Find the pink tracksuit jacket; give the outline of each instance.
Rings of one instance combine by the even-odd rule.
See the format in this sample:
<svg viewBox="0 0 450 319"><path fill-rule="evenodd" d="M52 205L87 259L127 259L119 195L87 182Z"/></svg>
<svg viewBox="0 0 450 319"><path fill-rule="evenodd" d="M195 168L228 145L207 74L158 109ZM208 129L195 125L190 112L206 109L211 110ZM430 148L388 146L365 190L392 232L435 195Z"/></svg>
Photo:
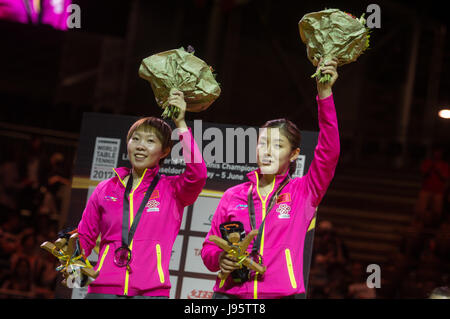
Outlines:
<svg viewBox="0 0 450 319"><path fill-rule="evenodd" d="M323 99L316 98L318 105L318 114L320 131L314 157L308 172L305 176L291 179L289 183L284 187L271 211L266 213L268 201L271 196L285 177L281 175L276 176L272 190L266 198L261 197L257 187L260 174L259 169L248 174L249 181L230 188L224 193L213 218L211 228L207 236L214 235L221 237L219 225L225 222L238 221L243 223L246 233L251 231L250 219L247 204L247 196L250 185L253 184L253 196L255 207L256 229L261 225L263 218L267 215L264 227L260 251L267 270L263 275L256 274L254 278L242 284L234 283L230 275L225 282L217 278L213 291L229 294L246 299L259 299L277 298L305 292L303 273L303 253L305 236L316 210L334 175L340 151L340 147L337 118L332 95ZM215 272L219 271L219 256L222 250L213 243L206 239L203 245L201 255L205 265L211 271ZM252 244L247 248L251 253Z"/></svg>
<svg viewBox="0 0 450 319"><path fill-rule="evenodd" d="M144 210L130 247L132 251L131 271L116 266L113 261L115 250L121 246L121 241L123 210L123 199L126 186L123 181L130 172L130 168L115 168L116 176L102 182L98 185L89 199L78 228L81 247L88 257L96 243L97 236L101 234L99 257L96 267L100 275L89 285L88 293L96 293L122 295L169 296L171 285L169 281L169 264L173 245L180 228L184 207L194 203L205 184L207 176L206 166L190 131L180 134L186 166L185 173L175 176L168 176L162 175ZM157 166L145 171L138 185L129 195L130 207L130 226L149 185L159 170Z"/></svg>

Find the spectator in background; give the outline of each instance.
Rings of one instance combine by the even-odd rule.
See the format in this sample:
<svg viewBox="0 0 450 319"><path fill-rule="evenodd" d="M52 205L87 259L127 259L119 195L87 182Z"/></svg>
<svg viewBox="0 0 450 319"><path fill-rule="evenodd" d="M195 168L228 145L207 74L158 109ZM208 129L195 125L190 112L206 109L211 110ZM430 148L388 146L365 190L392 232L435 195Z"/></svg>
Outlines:
<svg viewBox="0 0 450 319"><path fill-rule="evenodd" d="M57 211L60 213L63 206L63 202L66 200L68 192L70 194L70 177L65 168L65 159L63 154L58 152L54 152L50 158L50 164L47 182L47 187L48 193L53 201ZM44 199L45 202L45 196Z"/></svg>
<svg viewBox="0 0 450 319"><path fill-rule="evenodd" d="M58 275L59 273L55 270L59 263L57 259L54 256L43 250L40 250L34 266L34 276L35 292L37 297L48 298L54 298L54 293L58 279Z"/></svg>
<svg viewBox="0 0 450 319"><path fill-rule="evenodd" d="M20 219L18 213L11 213L8 217L6 221L0 226L0 258L2 266L9 265L9 261L13 253L15 253L19 244L19 235Z"/></svg>
<svg viewBox="0 0 450 319"><path fill-rule="evenodd" d="M34 227L36 235L36 240L38 244L38 245L50 239L55 238L57 237L55 232L54 234L53 232L50 225L51 225L51 220L49 215L45 214L39 214L41 215L37 215L35 220L34 221Z"/></svg>
<svg viewBox="0 0 450 319"><path fill-rule="evenodd" d="M399 284L398 297L403 298L427 298L434 287L439 284L445 283L447 282L444 265L438 254L437 236L435 237L429 237L424 239L424 244L417 262L411 263L409 269L404 270L405 274L401 281L403 281Z"/></svg>
<svg viewBox="0 0 450 319"><path fill-rule="evenodd" d="M10 263L11 257L16 251L19 244L19 239L18 232L19 234L20 221L18 213L12 211L6 216L1 216L2 224L0 224L0 286L7 275L8 277L11 266Z"/></svg>
<svg viewBox="0 0 450 319"><path fill-rule="evenodd" d="M350 282L348 286L348 293L347 297L353 299L376 299L376 288L368 288L366 280L367 280L366 275L364 272L363 265L359 262L353 262L351 265L351 278Z"/></svg>
<svg viewBox="0 0 450 319"><path fill-rule="evenodd" d="M377 297L389 299L395 298L399 298L398 292L404 278L408 273L415 263L413 259L404 252L404 248L399 252L392 252L388 257L386 262L382 265L380 265L382 270L381 283L380 289L377 289Z"/></svg>
<svg viewBox="0 0 450 319"><path fill-rule="evenodd" d="M0 226L0 233L8 233L15 236L19 235L21 231L23 225L19 215L16 211L10 210L12 211L8 211L6 216L2 216L3 222Z"/></svg>
<svg viewBox="0 0 450 319"><path fill-rule="evenodd" d="M54 197L52 193L48 191L44 186L41 190L42 198L41 196L42 200L39 204L38 213L38 215L44 215L51 216L53 217L58 215L58 211L57 204Z"/></svg>
<svg viewBox="0 0 450 319"><path fill-rule="evenodd" d="M311 289L310 293L312 298L340 298L346 295L345 289L343 288L346 284L348 273L345 268L348 258L347 248L335 231L333 225L330 221L324 220L319 223L316 230L313 249L312 263L310 273L310 283Z"/></svg>
<svg viewBox="0 0 450 319"><path fill-rule="evenodd" d="M398 296L401 298L406 299L412 299L423 298L422 292L423 290L423 282L422 282L418 279L416 270L417 269L413 268L406 274L399 288Z"/></svg>
<svg viewBox="0 0 450 319"><path fill-rule="evenodd" d="M450 260L450 218L448 215L446 219L442 224L441 224L436 234L435 240L436 246L436 253L439 258L443 261L449 264Z"/></svg>
<svg viewBox="0 0 450 319"><path fill-rule="evenodd" d="M329 299L342 299L346 298L347 292L347 285L349 280L349 276L348 272L346 268L343 264L333 264L327 269L328 275L328 283L324 288L324 292Z"/></svg>
<svg viewBox="0 0 450 319"><path fill-rule="evenodd" d="M21 257L17 259L16 266L12 269L10 274L2 284L2 289L12 290L23 293L23 295L16 296L15 294L14 298L27 297L32 297L34 296L33 292L34 290L32 278L31 264L27 258Z"/></svg>
<svg viewBox="0 0 450 319"><path fill-rule="evenodd" d="M29 211L29 214L36 212L40 205L43 196L41 187L47 183L46 178L46 164L48 160L42 145L42 139L38 136L32 136L30 143L29 148L25 150L23 155L21 157L21 161L19 165L19 172L23 172L21 179L21 192L19 196L19 209Z"/></svg>
<svg viewBox="0 0 450 319"><path fill-rule="evenodd" d="M402 245L402 251L410 258L418 260L421 252L424 248L425 243L427 236L424 231L424 226L422 222L418 219L413 219L412 223L409 226L404 234Z"/></svg>
<svg viewBox="0 0 450 319"><path fill-rule="evenodd" d="M416 271L419 281L424 282L438 282L441 276L441 261L436 254L436 240L433 238L429 238L426 242L426 244L420 256L420 259Z"/></svg>
<svg viewBox="0 0 450 319"><path fill-rule="evenodd" d="M27 236L33 235L34 239L34 244L32 248L31 239L23 239L24 244L22 248L22 253L28 256L33 256L28 260L30 260L33 273L33 279L35 298L54 298L54 293L58 278L58 273L55 268L59 265L58 259L44 250L39 248L40 244L49 240L53 240L57 239L58 225L57 221L51 219L48 214L37 214L33 227L33 233L28 228L26 231Z"/></svg>
<svg viewBox="0 0 450 319"><path fill-rule="evenodd" d="M308 298L315 299L323 299L328 297L325 289L329 281L326 262L326 258L320 254L313 254L312 263L310 268L309 279L309 285Z"/></svg>
<svg viewBox="0 0 450 319"><path fill-rule="evenodd" d="M17 209L17 197L20 190L20 180L18 168L15 154L10 151L12 150L5 150L0 161L0 206L6 207L10 209Z"/></svg>
<svg viewBox="0 0 450 319"><path fill-rule="evenodd" d="M56 286L58 273L55 270L59 263L55 257L47 252L38 247L43 242L50 239L56 239L58 227L56 221L50 220L49 215L38 215L32 228L25 228L20 234L18 231L23 228L23 218L18 213L14 213L0 226L0 288L12 290L18 290L33 293L30 295L25 294L21 297L34 298L54 298L54 293ZM27 276L18 278L13 277L25 273L24 269L16 271L19 266L27 269ZM13 298L21 296L12 291ZM29 285L28 280L32 280L31 284L32 288L28 289ZM26 265L21 261L26 260Z"/></svg>
<svg viewBox="0 0 450 319"><path fill-rule="evenodd" d="M57 194L60 188L65 185L70 185L69 177L65 169L65 165L64 161L65 159L63 154L59 152L54 152L50 158L50 166L48 178L48 188L52 193Z"/></svg>
<svg viewBox="0 0 450 319"><path fill-rule="evenodd" d="M422 186L420 190L416 207L416 213L415 218L421 221L427 226L432 226L437 224L440 220L442 215L444 200L444 194L448 185L448 181L450 173L449 165L443 158L443 149L440 147L433 147L432 153L432 157L423 161L420 168L422 176Z"/></svg>
<svg viewBox="0 0 450 319"><path fill-rule="evenodd" d="M324 220L319 223L315 234L314 251L313 253L320 258L323 257L327 267L334 264L340 264L344 265L348 259L348 255L347 250L343 242L336 233L332 223L330 221Z"/></svg>
<svg viewBox="0 0 450 319"><path fill-rule="evenodd" d="M24 167L26 174L23 178L23 182L24 186L29 186L34 189L45 183L45 173L46 168L45 166L47 159L42 143L42 138L38 136L32 136L30 142L29 147L24 153L22 157L25 161Z"/></svg>
<svg viewBox="0 0 450 319"><path fill-rule="evenodd" d="M11 257L11 266L13 270L16 266L18 261L23 258L27 259L30 265L30 271L34 273L34 266L38 257L37 253L37 249L39 249L39 245L37 244L35 234L33 228L27 228L22 232L21 237L20 243L15 253Z"/></svg>

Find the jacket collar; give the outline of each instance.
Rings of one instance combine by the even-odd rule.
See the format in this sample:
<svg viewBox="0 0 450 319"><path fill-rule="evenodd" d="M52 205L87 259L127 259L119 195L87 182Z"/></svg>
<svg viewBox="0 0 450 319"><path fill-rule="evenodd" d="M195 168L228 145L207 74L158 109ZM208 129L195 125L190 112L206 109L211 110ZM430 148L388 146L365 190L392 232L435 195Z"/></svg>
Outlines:
<svg viewBox="0 0 450 319"><path fill-rule="evenodd" d="M256 187L253 188L256 188L257 180L259 180L262 174L261 173L260 169L259 168L255 170L248 173L247 176L251 183ZM288 171L284 174L280 174L275 176L275 182L274 189L277 189L278 187L286 177L289 173L289 170L286 170Z"/></svg>
<svg viewBox="0 0 450 319"><path fill-rule="evenodd" d="M139 185L144 185L148 186L151 182L152 181L154 176L159 172L159 165L156 165L156 166L152 168L148 168L145 170L140 182ZM129 175L131 172L131 168L125 167L120 167L113 169L116 175L119 179L121 183L126 188L126 184L124 182L125 177Z"/></svg>

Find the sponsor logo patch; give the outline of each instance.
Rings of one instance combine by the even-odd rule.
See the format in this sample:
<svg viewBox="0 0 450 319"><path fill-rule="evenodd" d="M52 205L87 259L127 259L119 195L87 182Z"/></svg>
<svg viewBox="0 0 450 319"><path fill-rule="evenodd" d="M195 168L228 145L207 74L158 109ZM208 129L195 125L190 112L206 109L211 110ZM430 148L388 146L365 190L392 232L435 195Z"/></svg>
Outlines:
<svg viewBox="0 0 450 319"><path fill-rule="evenodd" d="M283 204L285 203L281 204L280 205L276 211L279 213L278 218L283 219L288 219L292 216L290 216L291 207L287 204Z"/></svg>
<svg viewBox="0 0 450 319"><path fill-rule="evenodd" d="M158 212L159 210L159 208L160 202L157 201L153 199L152 199L150 200L149 200L145 207L146 208L146 212Z"/></svg>

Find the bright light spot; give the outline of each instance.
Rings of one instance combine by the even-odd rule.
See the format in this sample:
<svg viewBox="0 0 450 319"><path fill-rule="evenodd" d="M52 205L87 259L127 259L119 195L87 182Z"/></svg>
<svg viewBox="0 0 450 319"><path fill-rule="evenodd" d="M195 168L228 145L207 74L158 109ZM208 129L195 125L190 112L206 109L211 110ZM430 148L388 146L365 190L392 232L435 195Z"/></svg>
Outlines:
<svg viewBox="0 0 450 319"><path fill-rule="evenodd" d="M444 109L440 110L438 114L439 114L440 117L446 119L450 119L450 109Z"/></svg>

